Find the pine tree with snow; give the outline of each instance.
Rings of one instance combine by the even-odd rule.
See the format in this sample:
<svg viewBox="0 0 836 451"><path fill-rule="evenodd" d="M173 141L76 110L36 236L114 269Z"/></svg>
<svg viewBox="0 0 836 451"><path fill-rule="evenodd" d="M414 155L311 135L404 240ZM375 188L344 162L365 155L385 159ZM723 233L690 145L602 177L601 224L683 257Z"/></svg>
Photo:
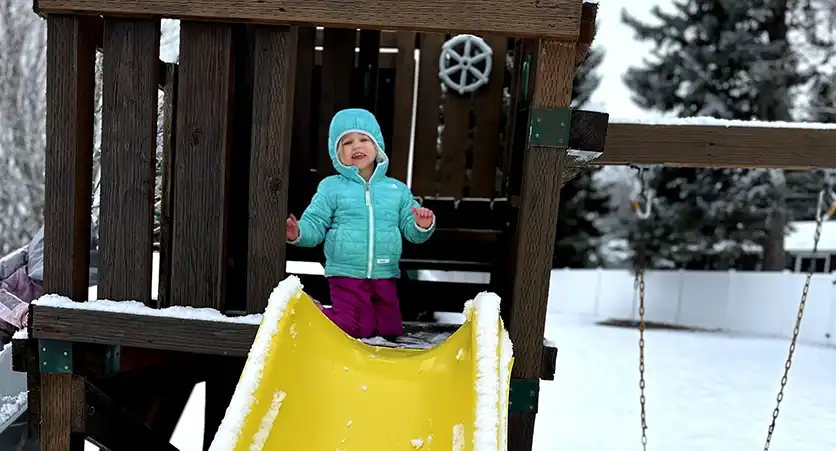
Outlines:
<svg viewBox="0 0 836 451"><path fill-rule="evenodd" d="M553 267L581 268L599 266L601 259L598 250L602 233L598 224L601 217L609 212L608 195L593 182L593 175L601 169L586 169L581 171L563 187L561 191L553 261ZM603 59L603 51L594 46L576 74L573 83L573 108L583 108L602 79L596 70Z"/></svg>
<svg viewBox="0 0 836 451"><path fill-rule="evenodd" d="M624 80L634 93L634 102L645 108L674 114L681 117L700 116L728 119L780 121L792 120L793 90L809 81L811 74L801 72L798 67L799 58L790 44L791 2L784 0L674 0L670 13L655 6L652 12L657 24L643 23L623 11L622 20L632 28L639 40L653 43L652 59L645 60L642 66L629 68ZM782 171L769 170L653 168L648 174L651 189L655 191L659 205L652 221L657 229L632 232L630 241L636 248L645 235L652 237L650 264L684 268L726 269L731 268L752 269L761 265L765 269L784 268L783 239L787 218L785 178Z"/></svg>

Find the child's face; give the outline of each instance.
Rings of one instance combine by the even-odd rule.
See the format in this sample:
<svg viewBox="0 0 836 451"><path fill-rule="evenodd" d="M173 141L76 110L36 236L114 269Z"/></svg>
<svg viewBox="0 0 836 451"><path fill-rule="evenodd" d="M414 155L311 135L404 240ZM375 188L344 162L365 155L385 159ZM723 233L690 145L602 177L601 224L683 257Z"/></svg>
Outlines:
<svg viewBox="0 0 836 451"><path fill-rule="evenodd" d="M339 146L339 158L342 164L346 166L355 166L362 170L373 167L376 156L376 149L370 137L362 133L353 132L345 135L341 140Z"/></svg>

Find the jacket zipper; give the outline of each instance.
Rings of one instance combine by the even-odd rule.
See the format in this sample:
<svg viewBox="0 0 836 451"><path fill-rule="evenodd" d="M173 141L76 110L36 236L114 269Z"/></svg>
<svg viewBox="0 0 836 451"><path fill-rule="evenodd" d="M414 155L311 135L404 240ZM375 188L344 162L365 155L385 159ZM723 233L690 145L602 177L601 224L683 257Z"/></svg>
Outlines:
<svg viewBox="0 0 836 451"><path fill-rule="evenodd" d="M371 278L372 274L374 250L374 215L370 192L370 183L366 182L365 186L366 190L365 195L366 204L369 211L369 246L368 257L367 278Z"/></svg>

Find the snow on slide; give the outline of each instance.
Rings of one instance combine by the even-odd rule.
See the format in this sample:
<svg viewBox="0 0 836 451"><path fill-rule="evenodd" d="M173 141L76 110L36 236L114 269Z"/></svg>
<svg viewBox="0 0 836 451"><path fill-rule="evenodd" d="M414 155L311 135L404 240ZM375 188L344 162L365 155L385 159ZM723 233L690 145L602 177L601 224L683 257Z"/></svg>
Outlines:
<svg viewBox="0 0 836 451"><path fill-rule="evenodd" d="M257 451L261 450L306 451L351 449L369 451L492 451L505 449L510 370L513 362L511 342L499 316L499 299L495 294L483 293L467 303L464 313L467 319L447 340L428 349L395 348L374 346L348 336L323 315L304 292L297 276L289 276L273 291L241 377L209 451Z"/></svg>

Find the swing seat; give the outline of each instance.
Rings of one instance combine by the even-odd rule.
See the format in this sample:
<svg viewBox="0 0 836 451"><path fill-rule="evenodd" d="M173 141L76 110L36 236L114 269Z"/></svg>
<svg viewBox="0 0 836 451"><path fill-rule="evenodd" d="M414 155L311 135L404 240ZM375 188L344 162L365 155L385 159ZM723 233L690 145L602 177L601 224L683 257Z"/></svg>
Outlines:
<svg viewBox="0 0 836 451"><path fill-rule="evenodd" d="M215 451L319 451L348 450L379 451L473 451L505 450L510 371L513 362L511 342L499 316L499 297L483 292L465 307L466 321L445 341L429 349L408 349L373 346L350 337L323 315L304 291L297 276L289 276L272 293L240 380L210 450Z"/></svg>

